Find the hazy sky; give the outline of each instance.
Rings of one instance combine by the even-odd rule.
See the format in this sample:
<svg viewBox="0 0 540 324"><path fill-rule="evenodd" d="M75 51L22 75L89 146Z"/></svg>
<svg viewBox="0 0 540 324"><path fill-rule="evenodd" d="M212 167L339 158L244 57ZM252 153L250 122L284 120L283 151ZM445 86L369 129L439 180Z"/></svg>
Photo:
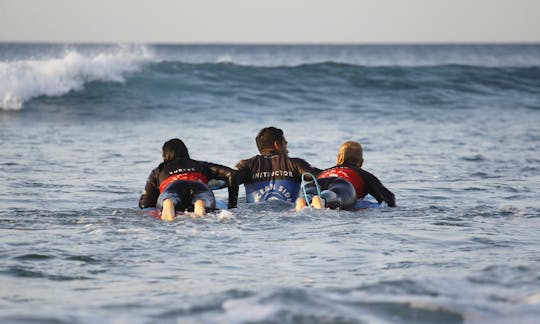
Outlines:
<svg viewBox="0 0 540 324"><path fill-rule="evenodd" d="M103 42L242 43L402 43L451 42L540 42L540 0L309 0L88 0L0 0L0 41Z"/></svg>

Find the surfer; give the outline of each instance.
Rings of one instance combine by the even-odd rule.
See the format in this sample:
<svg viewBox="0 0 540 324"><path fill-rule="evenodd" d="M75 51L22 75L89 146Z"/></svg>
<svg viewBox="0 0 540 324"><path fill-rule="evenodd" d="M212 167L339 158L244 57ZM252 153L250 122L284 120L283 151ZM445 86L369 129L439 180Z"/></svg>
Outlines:
<svg viewBox="0 0 540 324"><path fill-rule="evenodd" d="M188 150L182 140L175 138L164 143L162 150L163 162L149 174L146 184L145 189L139 200L139 208L155 207L162 210L162 220L170 221L174 219L176 211L194 211L195 216L204 216L206 210L215 209L216 202L213 192L208 186L208 181L212 179L223 180L228 188L228 208L235 208L237 204L238 190L238 184L237 171L222 165L194 160L189 157Z"/></svg>
<svg viewBox="0 0 540 324"><path fill-rule="evenodd" d="M261 130L256 137L256 143L260 154L245 160L240 160L236 166L238 172L239 184L244 184L246 192L246 198L248 203L265 201L274 199L294 202L297 197L300 188L301 176L305 171L315 175L321 170L313 167L303 159L297 158L292 158L288 156L287 142L285 138L282 130L274 127L266 127Z"/></svg>
<svg viewBox="0 0 540 324"><path fill-rule="evenodd" d="M360 143L352 141L347 141L341 145L337 157L337 164L330 168L323 170L317 177L317 181L322 191L319 197L316 186L313 181L305 185L306 194L311 201L311 206L319 209L327 207L333 209L337 208L344 209L351 209L354 205L357 199L362 199L368 194L372 195L380 204L384 200L391 208L396 206L394 194L390 191L372 174L362 169L363 161L363 151ZM299 197L296 202L295 210L298 211L304 208L308 204L304 198Z"/></svg>

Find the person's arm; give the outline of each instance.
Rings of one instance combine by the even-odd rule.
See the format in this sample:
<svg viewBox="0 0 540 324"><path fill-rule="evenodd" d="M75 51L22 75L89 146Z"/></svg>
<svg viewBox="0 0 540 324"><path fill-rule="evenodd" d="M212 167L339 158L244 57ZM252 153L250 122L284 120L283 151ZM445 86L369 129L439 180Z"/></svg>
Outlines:
<svg viewBox="0 0 540 324"><path fill-rule="evenodd" d="M225 181L228 188L228 208L234 208L237 206L239 186L238 181L238 171L222 165L206 162L212 174L214 179L222 180Z"/></svg>
<svg viewBox="0 0 540 324"><path fill-rule="evenodd" d="M316 177L321 171L322 170L312 166L305 160L299 158L295 158L294 160L298 171L300 176L304 173L309 173L315 176Z"/></svg>
<svg viewBox="0 0 540 324"><path fill-rule="evenodd" d="M366 192L371 195L380 203L383 201L385 201L389 207L395 207L396 203L394 194L389 190L372 174L362 169L362 176L365 182Z"/></svg>
<svg viewBox="0 0 540 324"><path fill-rule="evenodd" d="M160 193L158 187L158 178L157 176L158 172L155 168L150 174L147 179L144 192L140 197L139 202L139 206L141 209L151 207L156 207L158 197Z"/></svg>
<svg viewBox="0 0 540 324"><path fill-rule="evenodd" d="M248 165L248 160L243 160L239 161L235 167L236 167L238 174L238 184L242 184L247 182L250 177L251 171Z"/></svg>

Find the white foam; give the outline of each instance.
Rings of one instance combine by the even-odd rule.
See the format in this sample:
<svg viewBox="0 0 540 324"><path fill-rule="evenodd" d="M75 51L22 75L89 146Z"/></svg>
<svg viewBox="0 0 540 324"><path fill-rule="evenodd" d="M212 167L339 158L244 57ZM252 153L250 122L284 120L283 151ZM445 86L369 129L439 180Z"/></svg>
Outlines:
<svg viewBox="0 0 540 324"><path fill-rule="evenodd" d="M525 298L524 301L527 304L540 304L540 293L536 293L536 294L531 295Z"/></svg>
<svg viewBox="0 0 540 324"><path fill-rule="evenodd" d="M154 57L153 53L145 46L120 46L99 53L89 54L83 54L76 50L68 50L60 57L56 57L40 59L30 59L0 62L0 108L6 110L18 110L22 108L24 103L30 99L43 95L50 96L59 96L70 91L83 89L85 84L92 81L101 81L124 82L124 73L136 71L145 62L152 61Z"/></svg>
<svg viewBox="0 0 540 324"><path fill-rule="evenodd" d="M234 63L234 62L233 58L229 55L223 55L219 57L218 58L216 62L216 63L221 64L230 64Z"/></svg>

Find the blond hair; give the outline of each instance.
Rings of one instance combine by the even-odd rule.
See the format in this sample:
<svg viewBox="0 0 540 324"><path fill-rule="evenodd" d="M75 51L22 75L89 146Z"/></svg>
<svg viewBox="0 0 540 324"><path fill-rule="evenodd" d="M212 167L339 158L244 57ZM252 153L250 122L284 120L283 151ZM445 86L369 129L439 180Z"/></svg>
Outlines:
<svg viewBox="0 0 540 324"><path fill-rule="evenodd" d="M354 164L356 165L363 162L363 152L361 144L359 142L351 141L345 141L340 147L337 158L337 164L340 165L345 163Z"/></svg>

